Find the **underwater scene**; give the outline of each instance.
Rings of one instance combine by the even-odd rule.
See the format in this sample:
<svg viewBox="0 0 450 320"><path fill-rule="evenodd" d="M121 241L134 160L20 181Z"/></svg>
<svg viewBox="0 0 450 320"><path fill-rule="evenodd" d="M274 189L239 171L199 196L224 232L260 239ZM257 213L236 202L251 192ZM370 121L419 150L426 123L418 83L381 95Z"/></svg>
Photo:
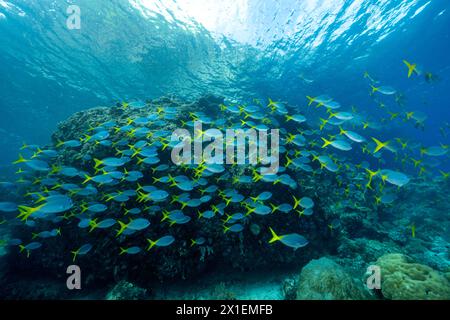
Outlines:
<svg viewBox="0 0 450 320"><path fill-rule="evenodd" d="M450 2L446 0L223 0L72 0L0 0L0 300L450 300L450 151Z"/></svg>

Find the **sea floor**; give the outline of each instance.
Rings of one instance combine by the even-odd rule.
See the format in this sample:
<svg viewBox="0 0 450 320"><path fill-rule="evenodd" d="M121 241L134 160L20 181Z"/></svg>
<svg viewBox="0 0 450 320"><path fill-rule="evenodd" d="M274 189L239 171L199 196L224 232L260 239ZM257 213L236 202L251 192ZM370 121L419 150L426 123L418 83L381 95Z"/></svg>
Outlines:
<svg viewBox="0 0 450 320"><path fill-rule="evenodd" d="M214 273L206 276L194 282L188 283L180 283L162 286L155 289L154 299L175 300L194 299L198 300L211 299L222 299L224 298L242 300L280 300L285 299L285 294L283 290L283 285L285 280L295 276L299 272L289 271L276 271L272 272L258 272L235 274L234 279L225 279L227 275Z"/></svg>

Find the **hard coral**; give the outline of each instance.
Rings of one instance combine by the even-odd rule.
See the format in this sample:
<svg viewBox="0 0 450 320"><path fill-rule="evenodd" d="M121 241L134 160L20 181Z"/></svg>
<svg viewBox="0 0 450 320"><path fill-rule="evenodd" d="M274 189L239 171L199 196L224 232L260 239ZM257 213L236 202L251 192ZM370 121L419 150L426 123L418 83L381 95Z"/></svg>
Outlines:
<svg viewBox="0 0 450 320"><path fill-rule="evenodd" d="M430 300L450 299L450 284L447 278L439 272L425 265L415 263L407 256L400 254L386 254L379 258L376 263L381 269L381 278L382 276L381 288L383 296L388 299L399 300L423 299Z"/></svg>
<svg viewBox="0 0 450 320"><path fill-rule="evenodd" d="M357 283L343 268L332 260L324 257L317 260L313 260L302 269L299 279L299 283L297 291L297 299L302 300L364 300L370 297L361 284Z"/></svg>

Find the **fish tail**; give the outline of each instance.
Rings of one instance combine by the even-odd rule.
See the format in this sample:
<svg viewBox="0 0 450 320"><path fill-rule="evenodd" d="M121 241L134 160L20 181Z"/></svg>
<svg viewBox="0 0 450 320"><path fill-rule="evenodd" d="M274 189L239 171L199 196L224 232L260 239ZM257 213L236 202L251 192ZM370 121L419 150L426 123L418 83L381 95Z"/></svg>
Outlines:
<svg viewBox="0 0 450 320"><path fill-rule="evenodd" d="M22 221L28 220L26 219L33 213L34 209L35 208L24 206L18 206L19 211L20 213L17 217L17 218L21 218Z"/></svg>
<svg viewBox="0 0 450 320"><path fill-rule="evenodd" d="M321 118L320 117L321 124L319 128L321 132L325 126L328 122L328 120Z"/></svg>
<svg viewBox="0 0 450 320"><path fill-rule="evenodd" d="M120 254L118 255L122 255L126 253L127 251L127 249L120 247Z"/></svg>
<svg viewBox="0 0 450 320"><path fill-rule="evenodd" d="M299 202L299 198L298 200L294 195L293 197L294 203L293 207L294 211L298 206L300 201Z"/></svg>
<svg viewBox="0 0 450 320"><path fill-rule="evenodd" d="M54 185L51 189L52 190L53 190L57 189L61 187L61 184L58 183Z"/></svg>
<svg viewBox="0 0 450 320"><path fill-rule="evenodd" d="M91 178L90 176L86 174L85 176L85 180L81 183L84 184L85 184L91 180L92 180L92 176Z"/></svg>
<svg viewBox="0 0 450 320"><path fill-rule="evenodd" d="M278 207L272 203L270 203L270 205L272 209L272 213L273 213L278 210Z"/></svg>
<svg viewBox="0 0 450 320"><path fill-rule="evenodd" d="M162 222L168 219L169 217L169 212L165 211L161 212L163 213L163 216L161 220L159 221Z"/></svg>
<svg viewBox="0 0 450 320"><path fill-rule="evenodd" d="M52 168L52 169L50 173L59 173L57 172L61 171L61 167L55 164L51 166Z"/></svg>
<svg viewBox="0 0 450 320"><path fill-rule="evenodd" d="M97 169L101 164L102 166L102 161L98 159L94 158L94 162L95 162L94 168Z"/></svg>
<svg viewBox="0 0 450 320"><path fill-rule="evenodd" d="M57 139L57 143L56 146L57 148L63 145L64 145L64 141L63 141L59 139Z"/></svg>
<svg viewBox="0 0 450 320"><path fill-rule="evenodd" d="M274 230L270 227L269 226L270 233L271 231L272 239L268 241L270 242L268 243L273 243L277 241L281 240L281 237L276 234Z"/></svg>
<svg viewBox="0 0 450 320"><path fill-rule="evenodd" d="M36 203L39 203L46 200L46 197L39 193L37 194L38 196L38 200L37 198Z"/></svg>
<svg viewBox="0 0 450 320"><path fill-rule="evenodd" d="M157 241L152 241L151 239L147 239L147 240L149 244L147 248L147 251L149 251L156 245Z"/></svg>
<svg viewBox="0 0 450 320"><path fill-rule="evenodd" d="M306 97L309 101L308 106L310 106L315 100L316 99L310 96L306 96Z"/></svg>
<svg viewBox="0 0 450 320"><path fill-rule="evenodd" d="M80 206L81 210L81 213L84 213L88 208L89 207L85 204L83 202Z"/></svg>
<svg viewBox="0 0 450 320"><path fill-rule="evenodd" d="M182 210L187 206L187 202L185 202L179 201L179 202L182 206L181 210Z"/></svg>
<svg viewBox="0 0 450 320"><path fill-rule="evenodd" d="M325 148L332 143L332 142L325 139L326 138L321 137L321 138L324 142L324 145L323 143L322 148Z"/></svg>
<svg viewBox="0 0 450 320"><path fill-rule="evenodd" d="M115 148L116 152L115 155L117 156L122 154L123 152L124 151L117 149L119 148Z"/></svg>
<svg viewBox="0 0 450 320"><path fill-rule="evenodd" d="M292 162L292 158L291 160L287 154L285 157L286 158L286 162L285 166L288 167L289 167L289 166Z"/></svg>
<svg viewBox="0 0 450 320"><path fill-rule="evenodd" d="M388 142L383 143L383 142L380 141L375 138L372 138L372 140L376 143L376 147L374 151L374 153L376 153L380 150L388 145Z"/></svg>
<svg viewBox="0 0 450 320"><path fill-rule="evenodd" d="M83 141L86 142L90 140L92 136L85 134L84 133L84 137Z"/></svg>
<svg viewBox="0 0 450 320"><path fill-rule="evenodd" d="M97 223L94 223L90 225L90 228L89 233L90 233L96 229L97 227Z"/></svg>
<svg viewBox="0 0 450 320"><path fill-rule="evenodd" d="M144 158L137 157L138 161L137 159L137 163L139 166L142 162L143 164Z"/></svg>
<svg viewBox="0 0 450 320"><path fill-rule="evenodd" d="M79 251L77 250L75 251L71 251L71 252L73 255L73 262L75 262L77 256Z"/></svg>
<svg viewBox="0 0 450 320"><path fill-rule="evenodd" d="M118 219L119 226L120 224L120 228L117 232L116 237L119 237L125 230L128 225L119 220Z"/></svg>
<svg viewBox="0 0 450 320"><path fill-rule="evenodd" d="M410 78L412 74L416 69L416 64L412 64L405 60L403 60L404 64L407 66L408 70L408 78Z"/></svg>
<svg viewBox="0 0 450 320"><path fill-rule="evenodd" d="M17 164L22 163L28 161L24 158L23 158L22 154L19 154L19 159L13 162L13 164Z"/></svg>
<svg viewBox="0 0 450 320"><path fill-rule="evenodd" d="M142 192L138 193L140 194L140 197L139 202L145 202L149 201L149 194L146 194Z"/></svg>
<svg viewBox="0 0 450 320"><path fill-rule="evenodd" d="M421 148L420 151L420 155L423 156L427 151L427 149L425 148Z"/></svg>

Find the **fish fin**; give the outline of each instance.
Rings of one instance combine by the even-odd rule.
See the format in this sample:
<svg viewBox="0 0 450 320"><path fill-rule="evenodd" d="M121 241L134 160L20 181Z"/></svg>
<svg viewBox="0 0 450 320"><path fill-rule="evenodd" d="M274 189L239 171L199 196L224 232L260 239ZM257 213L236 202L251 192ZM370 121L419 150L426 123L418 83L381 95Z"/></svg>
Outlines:
<svg viewBox="0 0 450 320"><path fill-rule="evenodd" d="M272 209L272 213L273 213L278 210L278 208L275 204L271 203L268 205L270 205Z"/></svg>
<svg viewBox="0 0 450 320"><path fill-rule="evenodd" d="M120 236L125 230L128 225L129 224L126 224L119 220L117 220L118 224L119 222L120 228L117 232L116 237Z"/></svg>
<svg viewBox="0 0 450 320"><path fill-rule="evenodd" d="M19 159L13 162L13 164L17 164L22 163L28 161L21 155L23 154L19 154Z"/></svg>
<svg viewBox="0 0 450 320"><path fill-rule="evenodd" d="M57 139L57 143L56 146L57 148L63 145L64 145L65 142L59 139Z"/></svg>
<svg viewBox="0 0 450 320"><path fill-rule="evenodd" d="M77 251L71 251L71 252L73 255L73 261L74 263L78 254L79 250L75 250Z"/></svg>
<svg viewBox="0 0 450 320"><path fill-rule="evenodd" d="M85 184L91 180L92 180L92 176L91 178L90 176L86 174L85 176L85 180L81 183L84 184Z"/></svg>
<svg viewBox="0 0 450 320"><path fill-rule="evenodd" d="M310 96L306 96L307 99L309 100L308 105L309 107L315 100L316 99Z"/></svg>
<svg viewBox="0 0 450 320"><path fill-rule="evenodd" d="M375 138L372 137L372 140L376 143L376 147L374 151L374 153L376 153L383 148L387 146L388 142L386 142L384 143Z"/></svg>
<svg viewBox="0 0 450 320"><path fill-rule="evenodd" d="M323 143L322 148L325 148L333 142L331 141L329 141L322 137L320 138L324 141L324 145Z"/></svg>
<svg viewBox="0 0 450 320"><path fill-rule="evenodd" d="M102 166L102 161L98 159L94 158L94 162L95 162L94 168L97 169L101 164Z"/></svg>
<svg viewBox="0 0 450 320"><path fill-rule="evenodd" d="M270 242L268 243L271 243L281 240L281 237L276 234L274 230L270 227L269 226L270 233L271 231L272 239L268 241Z"/></svg>
<svg viewBox="0 0 450 320"><path fill-rule="evenodd" d="M26 221L31 214L33 213L35 208L24 206L20 205L22 206L18 206L18 209L20 213L17 217L17 218L21 218L22 221Z"/></svg>
<svg viewBox="0 0 450 320"><path fill-rule="evenodd" d="M152 241L151 239L147 239L147 241L149 244L147 250L148 251L150 250L156 245L157 241Z"/></svg>

